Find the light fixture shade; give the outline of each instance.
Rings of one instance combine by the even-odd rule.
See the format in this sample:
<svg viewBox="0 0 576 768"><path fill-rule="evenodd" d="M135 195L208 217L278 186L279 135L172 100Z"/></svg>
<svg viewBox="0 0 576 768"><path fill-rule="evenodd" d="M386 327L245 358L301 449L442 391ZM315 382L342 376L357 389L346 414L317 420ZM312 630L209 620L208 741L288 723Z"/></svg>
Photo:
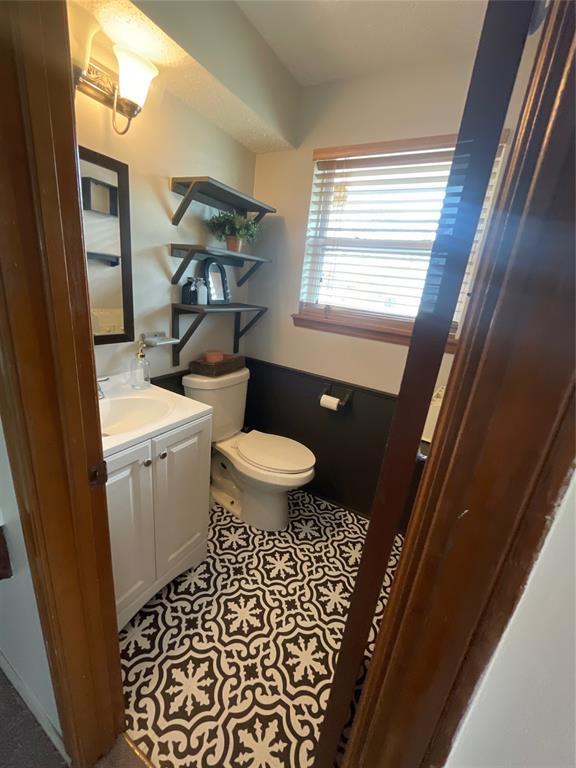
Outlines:
<svg viewBox="0 0 576 768"><path fill-rule="evenodd" d="M98 22L88 11L74 2L69 2L67 6L69 22L69 27L71 56L73 64L80 69L81 73L84 74L88 71L93 39L95 35L100 29Z"/></svg>
<svg viewBox="0 0 576 768"><path fill-rule="evenodd" d="M119 97L128 100L142 108L145 102L151 82L158 74L158 69L150 62L122 46L115 45L113 49L118 62L118 77L119 81L118 92Z"/></svg>

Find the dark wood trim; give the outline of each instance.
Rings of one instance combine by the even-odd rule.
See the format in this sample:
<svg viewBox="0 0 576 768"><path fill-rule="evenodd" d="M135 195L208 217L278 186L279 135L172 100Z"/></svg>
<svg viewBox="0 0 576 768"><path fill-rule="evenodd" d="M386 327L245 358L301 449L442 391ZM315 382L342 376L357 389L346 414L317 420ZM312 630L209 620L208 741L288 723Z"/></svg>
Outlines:
<svg viewBox="0 0 576 768"><path fill-rule="evenodd" d="M461 201L450 235L439 235L434 243L431 259L446 259L440 286L435 285L431 277L427 278L420 310L416 320L390 436L383 462L369 526L320 738L315 756L315 768L332 768L342 728L346 721L357 676L363 657L371 623L386 568L387 559L409 495L415 458L446 344L498 144L530 23L533 7L531 2L518 3L508 0L491 1L488 5L459 132L454 162L447 187L462 185ZM439 230L445 231L443 222L454 216L446 204L442 212ZM392 740L390 731L381 726L387 719L379 719L379 728ZM461 162L466 169L465 179L456 168ZM393 761L385 765L398 767ZM373 768L377 763L365 763Z"/></svg>
<svg viewBox="0 0 576 768"><path fill-rule="evenodd" d="M329 312L325 311L326 307L313 310L301 306L300 311L292 315L294 326L319 331L339 334L406 346L410 345L414 326L414 322L380 315L369 317L364 313L357 313L331 307ZM445 346L445 352L454 353L458 345L458 339L454 334L450 334Z"/></svg>
<svg viewBox="0 0 576 768"><path fill-rule="evenodd" d="M85 147L78 146L78 158L113 171L118 175L118 219L120 235L122 294L124 333L118 334L94 334L94 344L99 345L134 341L134 318L132 268L131 233L130 210L129 175L129 166L121 161Z"/></svg>
<svg viewBox="0 0 576 768"><path fill-rule="evenodd" d="M446 703L423 761L423 765L443 766L450 752L455 734L477 685L495 650L523 591L556 512L557 501L561 499L566 488L573 466L576 437L576 403L572 391L558 420L558 431L552 436L550 449L544 461L532 494L520 522L514 539L505 557L493 591L471 639L461 666Z"/></svg>
<svg viewBox="0 0 576 768"><path fill-rule="evenodd" d="M478 290L471 302L428 464L421 485L396 579L360 704L346 758L346 768L389 766L396 768L443 765L465 707L513 609L548 526L574 454L573 424L574 306L573 277L574 230L573 181L574 102L574 21L571 3L556 2L551 5L497 204L501 214L489 228L478 275ZM547 259L540 258L544 241Z"/></svg>
<svg viewBox="0 0 576 768"><path fill-rule="evenodd" d="M0 74L4 84L0 126L1 146L9 147L0 170L0 326L0 408L24 535L66 748L75 768L87 768L111 748L117 734L125 728L105 492L104 488L89 486L89 468L103 460L99 423L77 171L73 95L65 4L61 2L0 3Z"/></svg>

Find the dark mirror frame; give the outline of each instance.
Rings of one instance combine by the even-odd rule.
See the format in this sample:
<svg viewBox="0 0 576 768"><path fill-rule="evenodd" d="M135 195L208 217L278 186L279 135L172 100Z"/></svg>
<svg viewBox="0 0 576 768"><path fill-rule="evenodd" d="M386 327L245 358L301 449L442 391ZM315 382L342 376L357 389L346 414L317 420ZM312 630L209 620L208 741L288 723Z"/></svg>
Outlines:
<svg viewBox="0 0 576 768"><path fill-rule="evenodd" d="M208 293L208 305L229 304L230 302L230 292L228 284L226 272L224 267L221 263L214 259L206 259L204 262L204 277ZM222 283L223 298L219 299L212 296L209 277L211 270L215 267L220 274Z"/></svg>
<svg viewBox="0 0 576 768"><path fill-rule="evenodd" d="M128 165L108 156L82 146L78 146L79 160L84 160L116 172L118 179L118 213L121 257L120 262L122 285L122 295L124 326L124 334L106 334L94 335L94 344L99 345L134 341L134 317L132 275L129 188L129 169ZM82 177L79 163L79 179Z"/></svg>

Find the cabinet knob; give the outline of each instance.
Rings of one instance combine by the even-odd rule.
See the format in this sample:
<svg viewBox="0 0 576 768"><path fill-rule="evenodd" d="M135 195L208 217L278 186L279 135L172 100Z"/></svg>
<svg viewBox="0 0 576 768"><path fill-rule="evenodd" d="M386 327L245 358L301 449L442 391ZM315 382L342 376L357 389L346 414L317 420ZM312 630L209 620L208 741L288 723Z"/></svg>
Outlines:
<svg viewBox="0 0 576 768"><path fill-rule="evenodd" d="M166 459L168 454L167 455L167 451L164 451L160 453L159 456L160 459Z"/></svg>
<svg viewBox="0 0 576 768"><path fill-rule="evenodd" d="M150 467L152 463L152 461L151 459L147 459L143 461L143 466L148 467Z"/></svg>

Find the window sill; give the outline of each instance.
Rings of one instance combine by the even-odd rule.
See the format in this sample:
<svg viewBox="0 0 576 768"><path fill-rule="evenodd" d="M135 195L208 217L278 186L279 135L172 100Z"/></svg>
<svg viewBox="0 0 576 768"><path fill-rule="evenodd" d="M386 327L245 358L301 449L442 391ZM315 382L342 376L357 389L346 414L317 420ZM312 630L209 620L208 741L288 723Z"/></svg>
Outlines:
<svg viewBox="0 0 576 768"><path fill-rule="evenodd" d="M294 326L325 332L333 333L400 345L409 346L411 341L413 326L412 322L377 316L373 318L359 316L344 311L332 312L328 315L324 315L321 309L313 312L305 312L301 311L292 315ZM458 339L451 335L445 347L445 351L454 354L458 345Z"/></svg>

